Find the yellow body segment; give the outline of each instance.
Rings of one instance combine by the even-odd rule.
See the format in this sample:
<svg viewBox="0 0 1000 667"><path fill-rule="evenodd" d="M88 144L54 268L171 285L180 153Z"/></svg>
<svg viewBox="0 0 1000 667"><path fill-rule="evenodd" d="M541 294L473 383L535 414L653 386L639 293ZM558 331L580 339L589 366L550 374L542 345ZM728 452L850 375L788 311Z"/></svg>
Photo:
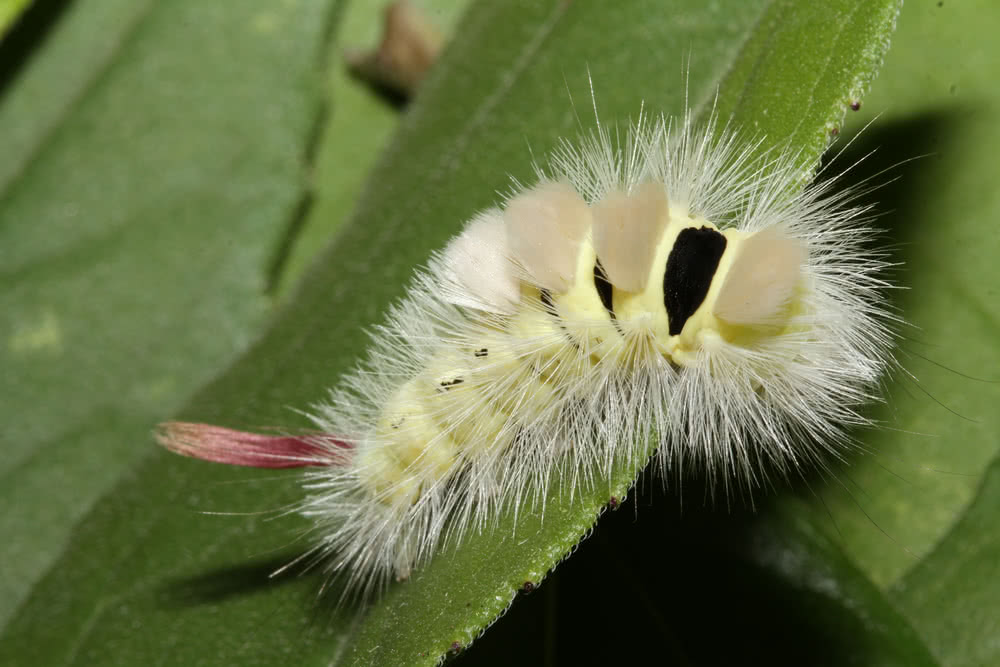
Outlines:
<svg viewBox="0 0 1000 667"><path fill-rule="evenodd" d="M420 496L422 486L447 475L460 447L430 416L427 409L428 393L419 375L402 385L389 401L376 424L374 437L359 448L358 472L371 492L389 504L410 504Z"/></svg>

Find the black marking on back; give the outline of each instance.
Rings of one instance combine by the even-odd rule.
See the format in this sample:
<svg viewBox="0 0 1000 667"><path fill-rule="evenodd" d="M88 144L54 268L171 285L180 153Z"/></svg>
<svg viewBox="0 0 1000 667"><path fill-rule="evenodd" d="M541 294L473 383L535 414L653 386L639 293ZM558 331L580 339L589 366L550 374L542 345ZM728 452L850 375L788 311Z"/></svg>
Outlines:
<svg viewBox="0 0 1000 667"><path fill-rule="evenodd" d="M602 303L609 315L610 319L616 330L620 335L624 335L613 307L613 286L607 276L606 272L598 259L594 267L594 281L595 289Z"/></svg>
<svg viewBox="0 0 1000 667"><path fill-rule="evenodd" d="M459 377L454 377L453 379L440 381L438 391L447 391L454 387L463 383L464 382L463 378Z"/></svg>
<svg viewBox="0 0 1000 667"><path fill-rule="evenodd" d="M540 290L540 300L548 313L554 317L558 317L558 313L550 291L544 288Z"/></svg>
<svg viewBox="0 0 1000 667"><path fill-rule="evenodd" d="M616 320L616 315L613 308L613 287L608 279L605 271L599 260L595 263L594 270L594 284L598 295L602 303L612 320Z"/></svg>
<svg viewBox="0 0 1000 667"><path fill-rule="evenodd" d="M670 335L679 335L688 319L704 301L727 244L725 236L711 228L704 226L699 229L689 227L681 230L670 252L665 269L663 283L664 305L667 312Z"/></svg>

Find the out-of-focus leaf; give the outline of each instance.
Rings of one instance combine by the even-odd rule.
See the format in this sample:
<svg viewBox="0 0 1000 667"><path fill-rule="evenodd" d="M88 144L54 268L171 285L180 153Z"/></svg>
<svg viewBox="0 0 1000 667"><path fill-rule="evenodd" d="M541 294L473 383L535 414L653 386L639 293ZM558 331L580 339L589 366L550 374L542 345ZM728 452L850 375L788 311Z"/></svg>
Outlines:
<svg viewBox="0 0 1000 667"><path fill-rule="evenodd" d="M2 39L12 26L31 4L32 0L0 0L0 39Z"/></svg>
<svg viewBox="0 0 1000 667"><path fill-rule="evenodd" d="M975 500L941 544L892 588L894 600L923 635L927 644L943 664L968 666L991 665L1000 663L1000 584L1000 533L997 529L997 509L1000 505L1000 460L988 469Z"/></svg>
<svg viewBox="0 0 1000 667"><path fill-rule="evenodd" d="M101 0L87 3L58 1L37 3L16 33L18 43L0 42L4 59L2 66L4 88L0 93L0 154L0 192L6 192L12 181L35 160L37 155L68 120L76 106L109 72L121 50L155 3L150 0Z"/></svg>
<svg viewBox="0 0 1000 667"><path fill-rule="evenodd" d="M516 602L512 610L469 650L461 663L480 666L516 664L524 655L545 656L546 664L645 664L652 655L661 664L810 666L863 664L867 666L928 667L938 664L910 625L877 587L844 556L837 543L818 528L800 503L778 505L768 502L753 511L747 508L724 511L699 505L701 488L695 483L685 488L683 510L679 496L650 489L637 495L636 503L601 518L598 529L537 593Z"/></svg>
<svg viewBox="0 0 1000 667"><path fill-rule="evenodd" d="M276 279L279 295L288 294L317 255L329 242L353 209L369 171L399 121L400 110L370 84L350 74L345 54L375 48L383 28L386 0L351 0L338 21L336 48L329 71L331 104L330 119L319 145L311 178L315 187L313 203L291 242L288 254ZM421 0L414 5L426 14L426 20L445 35L450 34L462 8L468 4L469 0Z"/></svg>
<svg viewBox="0 0 1000 667"><path fill-rule="evenodd" d="M1000 94L995 82L1000 74L1000 46L990 37L1000 15L993 2L915 3L904 10L882 73L858 114L861 124L875 118L839 165L845 169L855 158L876 150L859 168L866 174L889 168L873 182L886 184L871 196L883 214L875 224L887 228L894 259L903 263L894 278L908 289L895 294L899 312L912 326L904 329L898 357L912 378L902 373L891 386L889 403L878 414L885 427L863 435L869 455L855 458L828 483L813 488L824 501L816 506L817 518L837 534L849 555L883 589L893 585L948 533L972 500L986 469L1000 448L1000 424L995 407L1000 403L1000 324L1000 277L996 265L1000 252L1000 188L996 156L1000 153ZM1000 617L1000 599L992 612Z"/></svg>
<svg viewBox="0 0 1000 667"><path fill-rule="evenodd" d="M1000 94L995 83L1000 73L1000 45L992 38L999 8L987 0L972 2L938 2L907 6L878 84L864 103L865 118L880 114L859 141L858 154L877 146L871 170L920 156L888 173L899 178L876 195L892 213L885 218L905 265L899 275L909 289L898 297L901 314L914 325L903 344L899 358L918 381L899 381L883 417L894 430L882 430L867 441L875 454L852 463L839 493L823 493L848 554L885 589L943 665L987 665L999 663L1000 607L998 468L1000 381L1000 277L996 265L1000 252L1000 200L998 154L1000 150Z"/></svg>
<svg viewBox="0 0 1000 667"><path fill-rule="evenodd" d="M153 426L250 343L267 309L264 287L274 248L282 238L303 194L302 163L321 92L316 66L325 44L329 5L258 2L220 5L183 1L73 3L48 31L36 35L36 50L6 82L0 104L0 349L3 456L0 465L0 529L4 565L0 572L0 619L6 620L65 548L72 529L99 496L119 480L133 462L155 451L148 435Z"/></svg>

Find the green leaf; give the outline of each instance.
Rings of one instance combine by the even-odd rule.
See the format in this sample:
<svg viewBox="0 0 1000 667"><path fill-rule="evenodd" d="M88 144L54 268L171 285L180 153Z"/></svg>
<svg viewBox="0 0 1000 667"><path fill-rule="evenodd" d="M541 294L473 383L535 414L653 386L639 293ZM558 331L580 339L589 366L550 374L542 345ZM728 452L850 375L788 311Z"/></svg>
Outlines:
<svg viewBox="0 0 1000 667"><path fill-rule="evenodd" d="M6 192L12 181L25 169L72 115L73 110L108 73L128 40L154 4L151 0L105 0L85 7L78 3L41 3L31 13L39 18L18 29L19 43L3 42L6 77L0 101L0 155L0 191Z"/></svg>
<svg viewBox="0 0 1000 667"><path fill-rule="evenodd" d="M802 151L801 159L807 178L818 157L829 145L830 137L838 134L850 105L860 99L870 86L887 50L901 2L854 2L850 0L819 3L804 3L793 0L777 0L771 4L747 40L739 57L728 72L720 90L717 112L721 119L732 118L735 126L767 138L762 148L778 144Z"/></svg>
<svg viewBox="0 0 1000 667"><path fill-rule="evenodd" d="M999 15L995 3L927 3L905 9L884 69L858 115L862 124L874 119L872 126L860 135L843 163L877 149L863 166L869 173L891 168L875 182L894 180L873 195L885 215L876 222L888 231L896 260L903 263L895 278L907 289L895 295L900 314L913 326L904 329L898 358L913 378L901 375L890 388L889 402L878 414L887 427L864 435L870 455L853 459L836 480L817 489L824 503L816 508L817 518L838 532L847 554L883 589L894 585L947 535L972 501L984 473L1000 449L1000 425L995 412L1000 399L1000 348L996 345L1000 320L996 259L1000 254L1000 237L995 231L1000 212L996 155L1000 149L1000 130L996 123L1000 97L995 82L1000 73L1000 47L989 37ZM976 46L968 51L950 46L961 42Z"/></svg>
<svg viewBox="0 0 1000 667"><path fill-rule="evenodd" d="M238 10L187 2L155 3L128 2L73 3L48 30L32 35L37 51L12 74L0 100L0 267L0 330L4 340L0 352L4 455L0 467L0 505L18 510L0 515L4 566L0 571L0 619L5 622L66 547L71 529L134 462L153 453L149 430L248 345L268 309L263 287L273 254L303 193L302 160L320 97L315 61L325 45L326 6L314 2L305 10L269 2L242 3Z"/></svg>
<svg viewBox="0 0 1000 667"><path fill-rule="evenodd" d="M248 428L305 424L288 406L305 407L361 355L366 341L359 328L375 323L389 302L403 294L407 277L476 210L490 205L508 185L507 173L527 181L531 175L529 146L537 156L594 121L589 111L589 69L603 123L628 123L644 100L648 110L683 113L689 89L691 103L704 110L726 72L757 71L749 86L769 92L738 107L739 119L766 118L758 128L773 140L794 135L811 163L824 148L819 137L878 59L863 49L831 73L808 66L816 50L841 58L842 32L837 21L817 22L810 2L775 5L737 0L683 8L649 0L607 7L604 3L538 3L481 1L465 18L452 45L376 169L352 219L264 339L240 362L199 395L182 416ZM316 577L266 579L267 573L294 557L297 547L274 552L305 526L293 518L205 516L198 511L245 512L276 510L297 498L294 477L262 478L259 472L227 469L159 454L150 457L80 524L71 548L36 590L0 643L0 657L32 656L37 662L133 664L146 662L431 664L455 642L464 647L504 607L524 581L537 581L588 528L611 494L626 487L635 469L569 505L550 506L544 525L528 514L518 529L477 536L457 551L444 553L410 582L395 587L363 621L348 609L332 614L309 603ZM857 653L875 664L926 664L929 658L918 640L863 576L797 514L788 519L780 507L772 519L776 528L750 533L786 548L751 552L740 581L752 588L772 584L787 592L770 600L760 616L828 629L827 642L857 642ZM833 16L869 16L869 21L851 21L851 44L884 45L898 3L837 0L828 11ZM810 31L791 40L790 52L769 52L756 46L761 29L780 35L798 20ZM792 110L810 109L807 120L763 112L792 98ZM724 83L720 109L742 90L732 77ZM798 555L799 569L781 568L781 554ZM632 564L627 558L604 575L612 580ZM628 624L630 608L604 610ZM684 578L685 571L656 572L651 577ZM830 582L844 595L829 595ZM684 551L684 541L666 547Z"/></svg>
<svg viewBox="0 0 1000 667"><path fill-rule="evenodd" d="M879 145L872 171L896 161L921 156L889 173L900 178L878 195L894 213L885 219L899 245L903 282L909 289L898 298L901 313L914 325L902 347L901 361L920 383L899 382L883 417L895 430L882 430L867 441L876 454L854 462L849 471L849 491L823 494L848 553L890 596L944 665L996 665L1000 609L996 527L1000 522L996 461L1000 448L1000 422L997 418L1000 316L996 257L1000 256L998 169L1000 93L995 84L1000 72L1000 47L991 36L999 14L995 3L981 2L938 2L906 7L880 79L862 110L866 118L879 114L872 128L860 137L858 153Z"/></svg>
<svg viewBox="0 0 1000 667"><path fill-rule="evenodd" d="M602 517L597 531L547 580L540 591L522 600L463 656L463 663L475 665L510 665L528 655L546 655L545 664L645 664L653 654L662 664L703 665L891 665L909 667L938 665L917 634L877 588L842 554L837 543L816 526L801 504L766 503L754 512L746 508L725 512L691 503L691 486L682 510L679 494L639 493L636 506Z"/></svg>
<svg viewBox="0 0 1000 667"><path fill-rule="evenodd" d="M0 39L2 39L15 23L30 6L32 0L0 0Z"/></svg>
<svg viewBox="0 0 1000 667"><path fill-rule="evenodd" d="M368 173L399 122L399 109L375 91L369 83L360 80L350 73L345 52L362 52L375 48L384 29L385 0L353 0L347 4L339 21L337 32L343 38L335 50L329 72L329 84L332 109L318 148L311 179L315 186L314 197L308 212L290 243L287 257L282 263L275 288L280 296L288 295L316 256L328 243L351 213ZM421 0L418 6L424 12L429 23L446 35L450 33L461 9L468 5L468 0Z"/></svg>
<svg viewBox="0 0 1000 667"><path fill-rule="evenodd" d="M997 530L997 516L1000 505L1000 458L987 471L976 498L959 521L938 547L907 574L893 589L893 599L923 634L928 645L945 665L987 665L1000 663L1000 647L995 640L1000 634L1000 536Z"/></svg>

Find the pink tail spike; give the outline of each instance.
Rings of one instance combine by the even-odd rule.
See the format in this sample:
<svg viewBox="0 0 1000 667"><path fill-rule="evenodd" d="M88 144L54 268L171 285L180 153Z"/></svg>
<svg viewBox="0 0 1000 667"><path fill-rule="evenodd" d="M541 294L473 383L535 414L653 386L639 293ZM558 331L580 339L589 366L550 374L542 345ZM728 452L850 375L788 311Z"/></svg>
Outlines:
<svg viewBox="0 0 1000 667"><path fill-rule="evenodd" d="M166 422L158 426L155 436L160 445L178 454L209 461L234 465L264 468L282 468L343 465L347 462L346 452L352 447L350 443L333 435L320 433L301 436L270 436L235 430L207 424L183 422Z"/></svg>

